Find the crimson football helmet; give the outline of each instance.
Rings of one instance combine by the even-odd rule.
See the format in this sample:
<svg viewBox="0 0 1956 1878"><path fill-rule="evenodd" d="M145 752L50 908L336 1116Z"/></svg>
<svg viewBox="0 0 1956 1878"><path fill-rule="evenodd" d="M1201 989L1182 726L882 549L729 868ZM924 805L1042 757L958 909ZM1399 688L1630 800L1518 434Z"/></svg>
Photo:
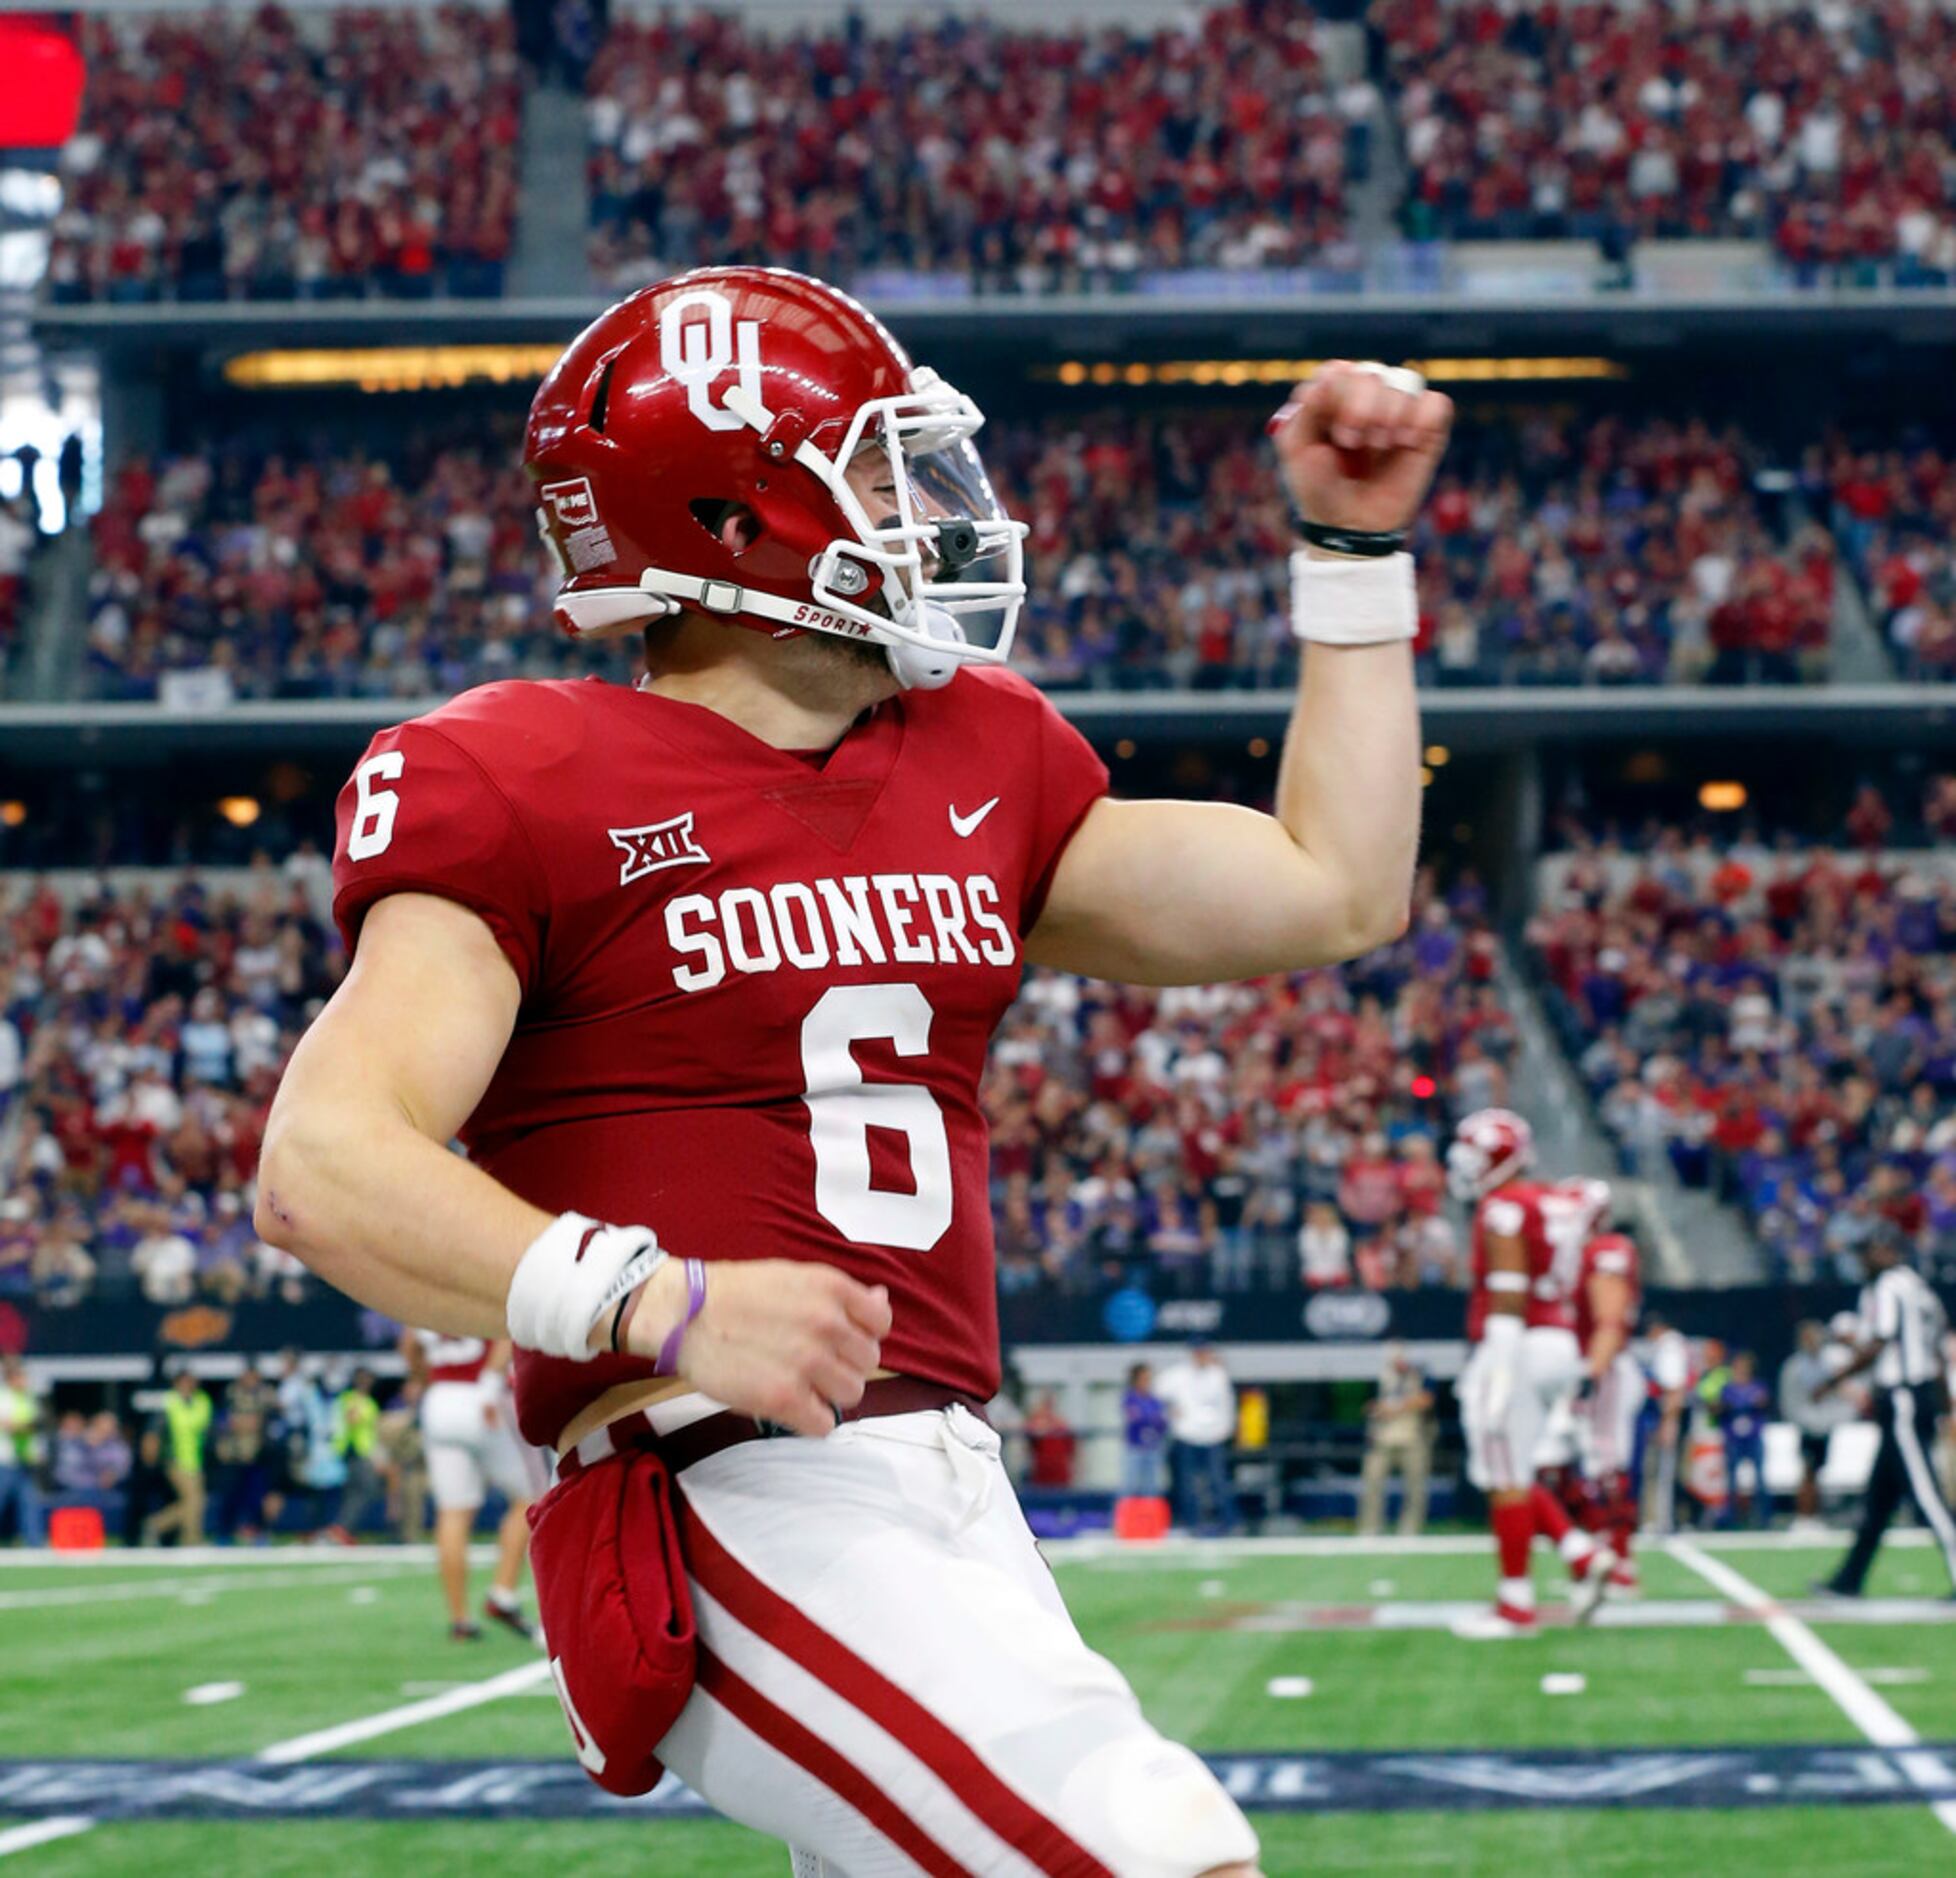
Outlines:
<svg viewBox="0 0 1956 1878"><path fill-rule="evenodd" d="M1505 1108L1486 1108L1470 1114L1459 1123L1447 1155L1448 1185L1456 1200L1476 1202L1526 1171L1534 1159L1533 1129L1523 1117Z"/></svg>
<svg viewBox="0 0 1956 1878"><path fill-rule="evenodd" d="M1569 1195L1575 1206L1585 1236L1602 1235L1609 1224L1612 1202L1611 1188L1607 1181L1593 1176L1577 1176L1560 1183L1561 1190Z"/></svg>
<svg viewBox="0 0 1956 1878"><path fill-rule="evenodd" d="M891 334L858 302L826 284L784 269L702 268L641 289L600 316L570 346L539 388L529 416L524 463L537 488L539 527L563 569L557 619L573 635L612 633L690 608L781 637L809 629L881 644L903 685L941 686L966 662L1003 663L1024 597L1022 525L1005 517L972 441L984 418L972 400L912 361ZM755 536L737 548L723 538L722 522L735 504L752 513Z"/></svg>

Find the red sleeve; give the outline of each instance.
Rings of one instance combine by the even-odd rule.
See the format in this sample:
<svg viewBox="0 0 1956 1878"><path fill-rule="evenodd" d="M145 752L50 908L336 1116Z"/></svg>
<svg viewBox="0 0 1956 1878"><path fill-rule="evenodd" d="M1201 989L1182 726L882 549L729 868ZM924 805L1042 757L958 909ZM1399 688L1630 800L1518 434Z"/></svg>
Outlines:
<svg viewBox="0 0 1956 1878"><path fill-rule="evenodd" d="M1042 693L1036 693L1039 786L1026 877L1020 904L1020 936L1032 930L1041 914L1062 853L1089 809L1109 791L1109 771L1085 738Z"/></svg>
<svg viewBox="0 0 1956 1878"><path fill-rule="evenodd" d="M417 892L448 898L476 912L490 927L518 975L526 1000L539 984L547 905L544 873L527 834L501 790L480 764L442 731L426 723L413 722L378 733L337 800L333 914L350 953L355 947L363 918L374 902L394 893Z"/></svg>

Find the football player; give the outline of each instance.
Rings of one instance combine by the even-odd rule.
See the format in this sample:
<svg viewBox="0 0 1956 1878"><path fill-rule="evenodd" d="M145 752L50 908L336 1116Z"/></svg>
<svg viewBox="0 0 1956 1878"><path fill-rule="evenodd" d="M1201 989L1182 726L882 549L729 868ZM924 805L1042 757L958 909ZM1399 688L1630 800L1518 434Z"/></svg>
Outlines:
<svg viewBox="0 0 1956 1878"><path fill-rule="evenodd" d="M1005 661L1024 594L1020 525L1001 513L974 444L982 415L843 293L783 270L716 268L655 284L608 311L571 345L536 395L525 447L572 631L641 636L647 671L638 683L493 684L377 737L341 799L335 909L354 962L285 1074L259 1173L260 1230L369 1306L457 1335L511 1338L521 1428L560 1453L564 1479L536 1511L534 1566L559 1688L583 1765L616 1791L640 1791L666 1762L722 1812L792 1844L800 1872L1029 1870L1142 1878L1247 1878L1256 1837L1200 1760L1154 1733L1119 1675L1082 1643L1033 1544L981 1411L1000 1381L981 1068L1026 962L1159 986L1253 977L1361 954L1404 927L1420 813L1414 587L1403 537L1445 445L1451 406L1411 374L1334 362L1271 421L1278 464L1298 514L1293 625L1307 647L1271 816L1221 804L1113 800L1094 751ZM554 1532L574 1533L580 1570L545 1567ZM580 1643L633 1623L631 1649Z"/></svg>
<svg viewBox="0 0 1956 1878"><path fill-rule="evenodd" d="M1523 1117L1504 1109L1486 1109L1463 1118L1448 1152L1448 1178L1455 1197L1475 1206L1467 1334L1472 1349L1458 1389L1471 1481L1488 1496L1500 1573L1493 1610L1465 1633L1490 1639L1530 1634L1536 1627L1535 1594L1528 1561L1538 1533L1554 1544L1572 1575L1571 1607L1580 1623L1594 1615L1617 1561L1609 1548L1580 1529L1535 1471L1544 1432L1557 1408L1579 1388L1583 1372L1575 1330L1574 1294L1582 1250L1582 1200L1566 1190L1527 1178L1534 1156L1532 1129Z"/></svg>
<svg viewBox="0 0 1956 1878"><path fill-rule="evenodd" d="M1639 1311L1641 1288L1639 1256L1634 1239L1610 1228L1608 1187L1597 1181L1601 1192L1586 1234L1576 1298L1577 1336L1584 1363L1581 1421L1589 1494L1586 1524L1605 1539L1616 1560L1610 1571L1611 1589L1630 1593L1638 1588L1631 1552L1639 1519L1632 1475L1639 1419L1647 1393L1647 1378L1629 1346Z"/></svg>
<svg viewBox="0 0 1956 1878"><path fill-rule="evenodd" d="M501 1494L507 1506L498 1529L498 1559L482 1615L531 1642L536 1638L517 1594L528 1549L527 1509L548 1484L537 1450L517 1435L506 1377L511 1351L509 1343L410 1329L400 1342L411 1376L422 1384L420 1416L430 1495L435 1504L435 1539L438 1573L451 1618L451 1637L461 1641L475 1641L483 1633L469 1613L467 1548L488 1488Z"/></svg>

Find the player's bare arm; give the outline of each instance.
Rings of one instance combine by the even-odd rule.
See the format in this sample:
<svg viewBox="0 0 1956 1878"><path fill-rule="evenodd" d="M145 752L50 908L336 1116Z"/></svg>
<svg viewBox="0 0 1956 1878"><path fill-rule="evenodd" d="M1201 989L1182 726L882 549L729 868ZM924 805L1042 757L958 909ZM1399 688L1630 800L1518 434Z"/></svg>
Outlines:
<svg viewBox="0 0 1956 1878"><path fill-rule="evenodd" d="M1088 813L1064 853L1026 953L1038 962L1115 980L1163 984L1234 979L1334 962L1390 940L1404 927L1418 839L1420 800L1418 719L1410 643L1403 637L1370 644L1307 644L1298 699L1286 733L1273 816L1226 804L1103 800ZM1299 389L1275 421L1273 433L1287 490L1302 516L1326 526L1378 534L1402 530L1412 521L1446 445L1452 414L1451 400L1430 390L1412 394L1371 370L1336 361ZM1377 580L1387 570L1306 548L1305 554ZM1347 603L1332 582L1314 604L1333 609Z"/></svg>
<svg viewBox="0 0 1956 1878"><path fill-rule="evenodd" d="M511 1280L552 1219L447 1147L482 1097L511 1034L521 997L515 974L486 924L466 907L432 896L398 894L380 901L368 916L349 976L296 1051L274 1105L261 1161L256 1229L345 1293L401 1321L456 1335L505 1338ZM706 1303L682 1341L680 1375L721 1400L813 1435L833 1427L833 1408L858 1402L890 1322L887 1298L829 1267L783 1261L758 1261L717 1267ZM631 1352L655 1356L688 1311L685 1275L677 1260L657 1270L628 1326Z"/></svg>
<svg viewBox="0 0 1956 1878"><path fill-rule="evenodd" d="M1587 1367L1591 1380L1599 1382L1605 1377L1628 1341L1632 1291L1628 1278L1619 1273L1596 1270L1588 1279L1589 1301L1594 1327Z"/></svg>

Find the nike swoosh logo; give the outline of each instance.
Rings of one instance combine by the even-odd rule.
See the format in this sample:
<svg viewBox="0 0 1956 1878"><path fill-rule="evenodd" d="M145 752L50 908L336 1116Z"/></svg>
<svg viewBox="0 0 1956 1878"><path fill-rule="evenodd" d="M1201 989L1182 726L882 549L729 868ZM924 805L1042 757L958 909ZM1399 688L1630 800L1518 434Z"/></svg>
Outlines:
<svg viewBox="0 0 1956 1878"><path fill-rule="evenodd" d="M954 833L960 837L969 837L998 804L1000 798L995 796L968 815L960 815L953 804L948 807L949 820Z"/></svg>

